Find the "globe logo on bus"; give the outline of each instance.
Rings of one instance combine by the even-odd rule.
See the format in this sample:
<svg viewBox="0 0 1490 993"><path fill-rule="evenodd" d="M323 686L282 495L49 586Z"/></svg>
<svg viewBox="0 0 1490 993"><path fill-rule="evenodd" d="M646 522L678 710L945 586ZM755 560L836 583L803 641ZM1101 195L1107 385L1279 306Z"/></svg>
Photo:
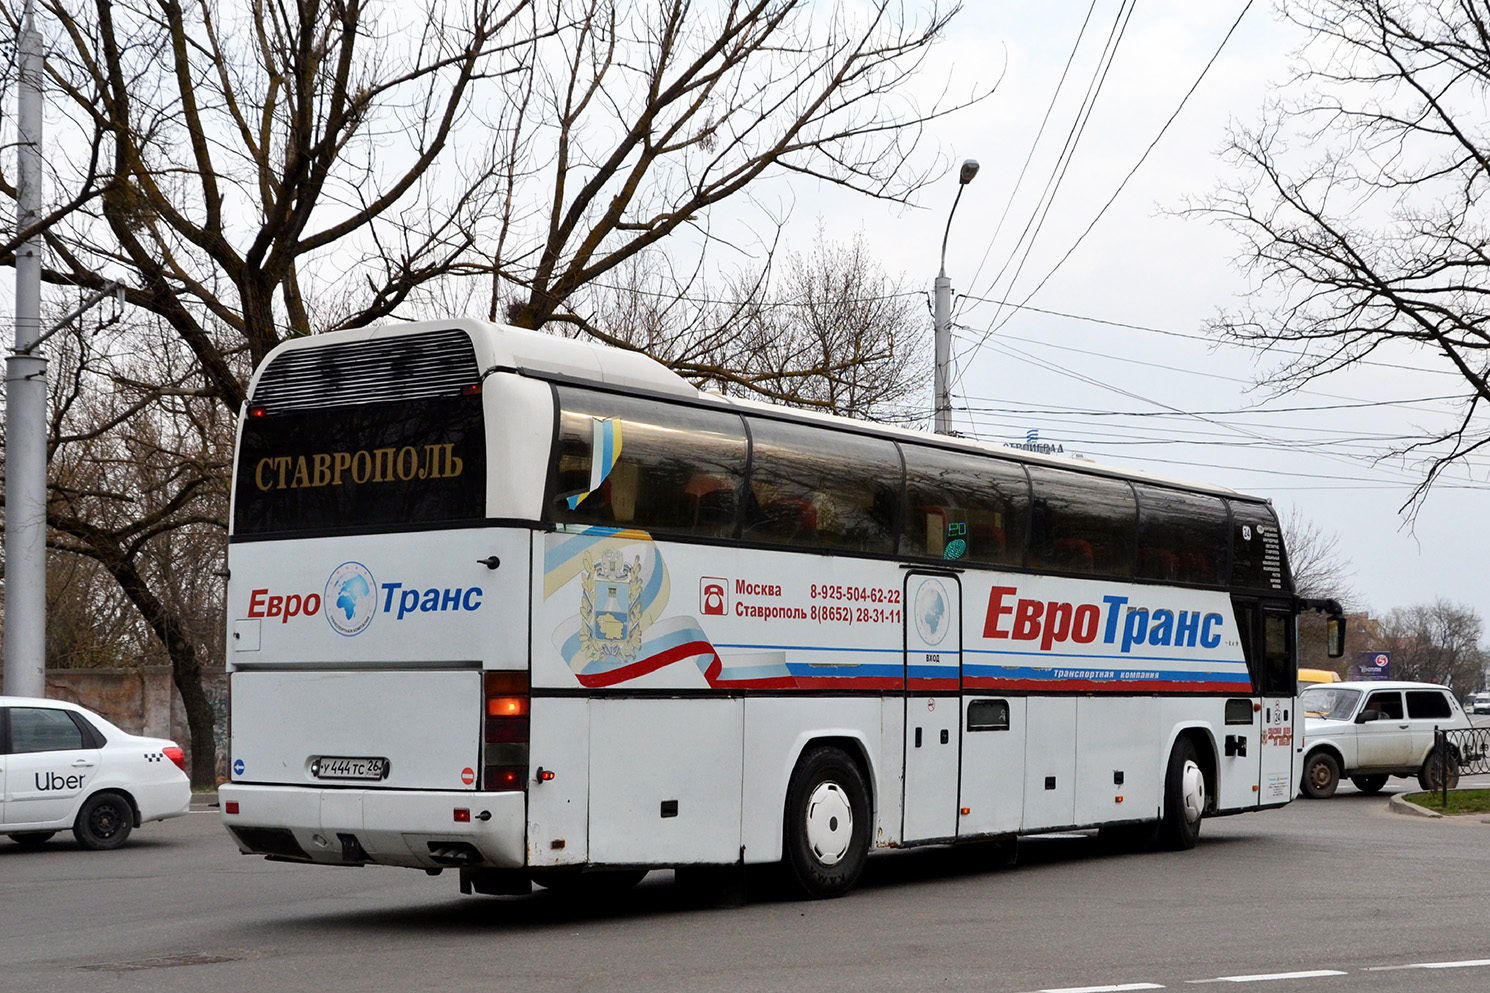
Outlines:
<svg viewBox="0 0 1490 993"><path fill-rule="evenodd" d="M912 608L917 629L924 643L929 646L938 645L945 637L950 626L949 598L942 583L937 578L924 581L917 593Z"/></svg>
<svg viewBox="0 0 1490 993"><path fill-rule="evenodd" d="M346 562L334 569L326 584L323 600L323 612L334 630L345 636L355 636L367 628L376 614L376 583L370 571L359 562Z"/></svg>

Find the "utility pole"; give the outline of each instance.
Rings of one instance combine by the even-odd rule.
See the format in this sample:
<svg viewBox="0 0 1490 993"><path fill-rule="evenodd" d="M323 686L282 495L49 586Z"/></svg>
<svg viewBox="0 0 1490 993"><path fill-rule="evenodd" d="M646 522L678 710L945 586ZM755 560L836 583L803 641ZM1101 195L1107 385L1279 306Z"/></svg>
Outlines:
<svg viewBox="0 0 1490 993"><path fill-rule="evenodd" d="M6 358L7 418L6 428L5 535L5 605L4 690L7 695L38 697L45 696L46 568L46 406L47 402L46 359L40 352L40 275L42 239L38 233L22 243L16 252L15 351ZM17 234L36 226L41 216L43 46L35 24L32 0L26 0L17 50L19 66L18 103Z"/></svg>
<svg viewBox="0 0 1490 993"><path fill-rule="evenodd" d="M935 355L934 378L934 432L940 434L951 434L951 407L949 378L951 326L951 280L946 276L945 263L946 248L951 223L964 188L979 171L979 162L969 158L963 162L960 170L958 192L948 216L941 249L939 273L934 283L934 339Z"/></svg>

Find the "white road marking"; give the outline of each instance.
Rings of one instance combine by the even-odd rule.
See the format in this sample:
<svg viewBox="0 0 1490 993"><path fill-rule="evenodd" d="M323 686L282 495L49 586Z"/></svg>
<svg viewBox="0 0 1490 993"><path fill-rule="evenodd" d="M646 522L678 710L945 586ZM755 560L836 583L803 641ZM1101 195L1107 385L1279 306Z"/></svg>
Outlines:
<svg viewBox="0 0 1490 993"><path fill-rule="evenodd" d="M1413 969L1446 969L1490 966L1490 959L1445 962L1421 963L1391 966L1367 967L1363 971L1391 971Z"/></svg>
<svg viewBox="0 0 1490 993"><path fill-rule="evenodd" d="M1345 971L1333 970L1312 970L1291 973L1261 974L1221 977L1199 980L1188 980L1189 983L1214 983L1221 982L1240 983L1338 976L1348 975Z"/></svg>
<svg viewBox="0 0 1490 993"><path fill-rule="evenodd" d="M1160 984L1148 983L1131 983L1126 984L1044 989L1037 993L1124 993L1124 991L1151 990L1166 988Z"/></svg>

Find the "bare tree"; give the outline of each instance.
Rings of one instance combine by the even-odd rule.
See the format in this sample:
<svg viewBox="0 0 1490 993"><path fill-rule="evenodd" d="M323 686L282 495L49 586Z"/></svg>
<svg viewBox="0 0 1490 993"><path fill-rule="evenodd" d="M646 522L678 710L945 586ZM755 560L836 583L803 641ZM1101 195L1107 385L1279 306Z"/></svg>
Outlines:
<svg viewBox="0 0 1490 993"><path fill-rule="evenodd" d="M1297 507L1292 507L1280 522L1295 592L1302 597L1335 599L1348 611L1356 608L1356 598L1349 582L1353 572L1350 561L1340 548L1339 534L1325 531L1314 522L1304 517Z"/></svg>
<svg viewBox="0 0 1490 993"><path fill-rule="evenodd" d="M1351 565L1339 547L1339 535L1325 531L1294 507L1279 521L1296 594L1302 597L1337 600L1347 612L1356 608L1356 597L1350 585ZM1299 662L1302 667L1332 670L1343 674L1343 660L1329 658L1327 620L1324 614L1312 610L1299 614L1297 628Z"/></svg>
<svg viewBox="0 0 1490 993"><path fill-rule="evenodd" d="M575 308L585 313L587 322L606 329L607 334L655 357L704 388L842 415L884 420L908 420L920 417L930 369L924 292L907 290L902 280L890 278L872 257L861 234L846 243L832 241L820 227L809 253L770 251L766 266L733 278L717 291L696 271L683 280L654 255L638 256L624 264L615 283L593 288Z"/></svg>
<svg viewBox="0 0 1490 993"><path fill-rule="evenodd" d="M1438 599L1434 603L1394 609L1381 621L1378 638L1371 650L1390 652L1393 678L1433 682L1453 687L1462 693L1475 690L1484 685L1487 656L1482 646L1483 622L1477 612L1466 606Z"/></svg>
<svg viewBox="0 0 1490 993"><path fill-rule="evenodd" d="M561 321L623 348L630 343L590 320L573 300L587 285L666 240L670 255L681 255L684 234L702 251L718 238L711 227L710 210L776 175L845 187L876 198L905 204L941 166L914 158L924 124L967 103L916 105L905 90L956 12L931 5L919 23L912 23L891 0L856 4L766 0L699 6L680 0L644 4L622 0L577 0L553 4L538 26L532 73L504 77L508 103L521 109L516 126L500 134L499 160L507 163L501 223L490 245L491 315L528 328Z"/></svg>
<svg viewBox="0 0 1490 993"><path fill-rule="evenodd" d="M227 501L226 472L232 438L232 416L204 390L181 385L195 379L193 357L168 328L117 327L101 333L76 327L54 347L48 513L53 549L100 565L145 625L116 648L116 654L133 651L140 662L155 654L140 636L153 637L173 666L173 679L184 703L192 743L193 780L201 784L216 781L216 721L201 677L211 660L222 657L221 581L214 574L222 559Z"/></svg>
<svg viewBox="0 0 1490 993"><path fill-rule="evenodd" d="M1285 390L1350 366L1365 357L1407 346L1457 375L1464 400L1456 425L1401 447L1395 453L1423 456L1427 470L1410 503L1418 503L1441 472L1490 444L1490 377L1490 279L1486 278L1487 197L1490 185L1490 143L1483 126L1483 96L1490 79L1490 32L1482 3L1431 3L1406 0L1284 0L1281 10L1313 38L1298 54L1298 73L1256 126L1233 128L1227 155L1243 177L1193 206L1191 213L1219 220L1239 235L1245 246L1240 262L1256 282L1255 303L1216 322L1217 331L1241 342L1274 348L1282 360L1269 381Z"/></svg>
<svg viewBox="0 0 1490 993"><path fill-rule="evenodd" d="M102 563L168 651L196 741L209 741L211 716L199 676L212 645L197 636L168 584L168 535L222 534L225 450L220 418L240 409L250 371L284 338L437 312L442 301L459 297L530 328L554 324L626 346L584 311L586 288L647 252L693 253L680 269L699 272L707 248L725 243L711 226L710 210L726 202L752 204L755 187L773 177L834 184L904 203L941 165L916 153L922 127L958 102L917 106L906 89L955 12L931 5L918 22L894 2L771 0L695 5L682 0L429 0L403 5L356 0L292 0L225 8L208 0L37 0L48 42L47 85L60 126L49 126L50 186L59 202L43 221L48 284L97 290L120 282L142 346L170 356L162 379L140 378L126 408L82 408L83 392L59 393L72 408L57 413L80 438L55 437L50 519L59 546ZM142 416L151 408L181 423L145 438ZM0 0L0 17L17 27L20 0ZM142 475L126 485L121 462L133 457ZM197 753L194 779L205 782L210 758ZM0 264L14 265L15 241L0 246ZM0 174L0 196L15 197L11 178Z"/></svg>

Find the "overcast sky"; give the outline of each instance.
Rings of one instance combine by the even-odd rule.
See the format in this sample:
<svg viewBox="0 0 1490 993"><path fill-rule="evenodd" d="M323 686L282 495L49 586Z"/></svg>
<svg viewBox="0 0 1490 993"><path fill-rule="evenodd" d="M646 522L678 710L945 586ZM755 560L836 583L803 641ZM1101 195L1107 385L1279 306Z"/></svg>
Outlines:
<svg viewBox="0 0 1490 993"><path fill-rule="evenodd" d="M1452 405L1418 400L1464 391L1432 356L1401 351L1281 398L1251 387L1278 359L1218 346L1204 335L1204 321L1240 301L1248 282L1231 262L1240 245L1224 228L1168 213L1230 174L1219 153L1230 120L1251 121L1288 71L1290 53L1303 39L1262 0L1254 3L1172 125L1088 236L1060 263L1174 113L1246 5L1245 1L1143 0L1135 6L1064 180L1023 262L1014 247L1051 173L1119 7L1119 0L1100 0L1040 144L1035 138L1088 9L1088 1L968 3L923 83L928 93L949 76L954 90L1001 80L993 97L934 128L930 137L955 167L912 211L885 209L827 192L812 201L798 193L792 242L804 248L819 217L832 235L847 237L858 228L887 269L930 293L944 223L957 189L955 162L976 157L983 168L963 196L952 226L946 266L956 293L954 428L987 441L1022 441L1028 432L1105 463L1223 485L1272 499L1282 516L1295 508L1322 530L1338 534L1357 599L1375 613L1445 597L1490 615L1483 512L1490 492L1484 463L1435 489L1411 527L1401 513L1422 468L1379 459L1393 438L1452 420ZM1004 308L972 298L1004 299L1061 314ZM1016 182L1032 147L1037 151L1016 194Z"/></svg>

